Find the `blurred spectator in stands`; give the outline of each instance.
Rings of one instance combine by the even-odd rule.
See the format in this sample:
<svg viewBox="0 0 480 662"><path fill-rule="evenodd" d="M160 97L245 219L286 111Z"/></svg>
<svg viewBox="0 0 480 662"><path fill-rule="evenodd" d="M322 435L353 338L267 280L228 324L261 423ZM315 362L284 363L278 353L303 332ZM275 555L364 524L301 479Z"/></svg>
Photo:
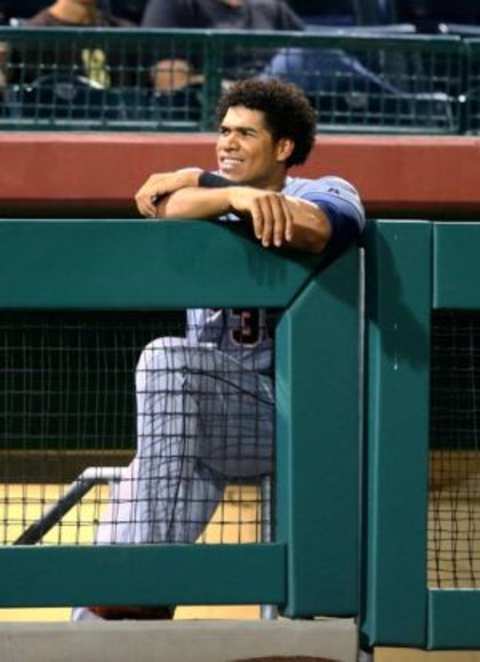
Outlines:
<svg viewBox="0 0 480 662"><path fill-rule="evenodd" d="M3 103L4 98L7 87L7 66L9 54L9 44L4 41L0 41L0 103ZM9 22L9 16L7 2L0 0L0 24L4 24Z"/></svg>
<svg viewBox="0 0 480 662"><path fill-rule="evenodd" d="M93 31L85 37L77 36L76 32L70 40L54 30L42 36L43 28L131 27L131 23L104 10L106 0L50 0L49 4L40 9L29 18L25 18L23 13L16 17L10 14L12 8L4 4L10 15L10 25L37 29L31 36L25 30L22 37L14 40L6 47L0 47L0 73L4 74L3 88L4 104L0 111L11 117L33 117L44 120L59 117L75 118L108 116L117 117L120 112L121 101L117 90L128 83L137 74L130 62L130 56L123 41L108 42L103 36L102 31Z"/></svg>
<svg viewBox="0 0 480 662"><path fill-rule="evenodd" d="M461 25L480 26L480 4L474 0L439 0L397 0L397 11L400 20L409 22L415 25L420 32L430 33L445 32L461 33ZM444 29L445 25L453 24L453 29ZM456 25L459 29L455 30Z"/></svg>
<svg viewBox="0 0 480 662"><path fill-rule="evenodd" d="M11 20L19 18L22 19L30 17L35 13L52 2L48 0L21 0L20 2L17 0L0 0L0 23L9 24Z"/></svg>
<svg viewBox="0 0 480 662"><path fill-rule="evenodd" d="M146 28L213 29L248 30L252 31L265 30L285 30L296 31L304 29L303 22L283 0L175 0L149 0L144 13L141 25ZM201 75L194 73L195 63L180 57L164 59L157 62L152 72L153 83L157 90L176 90L202 81Z"/></svg>
<svg viewBox="0 0 480 662"><path fill-rule="evenodd" d="M104 0L104 6L108 8L113 14L127 19L137 25L140 23L147 0Z"/></svg>
<svg viewBox="0 0 480 662"><path fill-rule="evenodd" d="M9 46L7 42L0 42L0 101L2 101L6 91L7 85L7 65L9 53Z"/></svg>
<svg viewBox="0 0 480 662"><path fill-rule="evenodd" d="M363 14L362 9L363 2L356 0L320 0L316 1L308 0L290 0L290 5L302 19L308 28L327 26L348 27L362 23Z"/></svg>
<svg viewBox="0 0 480 662"><path fill-rule="evenodd" d="M57 0L52 4L41 10L31 18L25 21L24 25L43 27L76 26L115 27L128 27L132 25L129 21L115 16L109 13L102 11L97 4L97 0Z"/></svg>
<svg viewBox="0 0 480 662"><path fill-rule="evenodd" d="M149 0L145 9L142 22L143 27L167 28L171 27L184 28L250 30L303 30L303 24L301 20L290 8L284 0L177 0L173 2L169 0Z"/></svg>
<svg viewBox="0 0 480 662"><path fill-rule="evenodd" d="M224 85L237 78L256 75L263 77L272 77L295 83L313 98L319 92L332 95L355 92L357 87L364 90L367 85L377 94L393 94L393 88L369 70L356 58L338 49L280 48L246 48L239 43L231 47L222 60ZM149 0L142 21L142 27L188 29L192 28L242 30L254 31L265 30L275 31L280 30L303 31L305 27L299 16L282 0L178 0L174 2L167 0ZM202 76L199 72L199 64L192 55L184 57L177 51L174 56L157 61L152 74L155 88L159 91L179 90L202 82Z"/></svg>
<svg viewBox="0 0 480 662"><path fill-rule="evenodd" d="M54 44L51 53L43 52L41 65L42 75L48 74L50 63L55 69L56 73L62 71L67 75L81 76L91 84L104 88L109 88L112 84L112 71L119 68L117 60L121 63L122 59L117 53L107 52L99 45L89 48L75 49L69 44L62 52L60 56ZM100 8L100 1L94 0L57 0L30 18L23 21L20 25L34 28L39 27L131 27L132 23L109 13ZM35 66L39 56L32 53L33 57L24 57L26 71L23 76L27 81L39 76L39 72ZM119 79L125 75L120 69L115 77ZM115 85L124 81L114 80Z"/></svg>

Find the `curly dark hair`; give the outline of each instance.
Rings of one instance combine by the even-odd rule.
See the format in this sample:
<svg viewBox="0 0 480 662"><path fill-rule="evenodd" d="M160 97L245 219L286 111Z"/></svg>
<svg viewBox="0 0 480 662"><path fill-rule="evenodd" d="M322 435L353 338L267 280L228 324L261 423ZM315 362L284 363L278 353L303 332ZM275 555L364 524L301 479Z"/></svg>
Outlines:
<svg viewBox="0 0 480 662"><path fill-rule="evenodd" d="M316 128L316 113L301 89L295 85L274 79L263 79L253 78L237 82L221 96L217 108L217 122L221 123L229 108L235 106L243 106L251 110L263 111L265 118L266 124L274 139L287 138L291 139L295 145L294 150L286 162L287 167L304 163L308 156L314 144Z"/></svg>

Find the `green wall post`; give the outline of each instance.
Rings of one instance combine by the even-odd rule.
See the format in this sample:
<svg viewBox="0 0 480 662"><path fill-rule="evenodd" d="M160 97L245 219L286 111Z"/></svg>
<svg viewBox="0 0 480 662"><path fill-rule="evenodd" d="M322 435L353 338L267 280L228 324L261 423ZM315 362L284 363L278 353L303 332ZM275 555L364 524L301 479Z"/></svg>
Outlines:
<svg viewBox="0 0 480 662"><path fill-rule="evenodd" d="M278 497L278 517L277 542L288 545L287 561L288 595L285 614L292 617L319 615L351 615L358 612L358 461L359 457L358 416L359 383L358 372L358 335L359 251L352 250L310 282L284 314L277 332L276 357L277 429L278 466L277 473Z"/></svg>
<svg viewBox="0 0 480 662"><path fill-rule="evenodd" d="M367 389L365 466L369 466L364 498L364 573L366 577L362 600L362 634L366 645L405 645L425 647L427 634L426 620L427 606L426 576L427 526L427 491L429 424L429 354L431 287L431 224L427 222L378 221L370 224L367 243Z"/></svg>

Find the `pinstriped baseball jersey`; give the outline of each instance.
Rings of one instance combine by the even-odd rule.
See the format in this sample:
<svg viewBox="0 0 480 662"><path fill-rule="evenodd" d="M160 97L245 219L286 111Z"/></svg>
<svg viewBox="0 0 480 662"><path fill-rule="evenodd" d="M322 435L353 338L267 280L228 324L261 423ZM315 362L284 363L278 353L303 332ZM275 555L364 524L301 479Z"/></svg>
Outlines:
<svg viewBox="0 0 480 662"><path fill-rule="evenodd" d="M267 322L267 311L260 309L255 310L215 309L192 309L187 312L187 339L192 342L206 342L215 344L221 350L234 353L238 358L240 349L243 367L251 367L261 371L269 371L272 367L272 340ZM341 227L342 243L352 243L361 233L365 225L365 214L357 191L348 181L335 176L327 176L316 180L296 177L287 177L281 193L314 203L324 210L332 224L333 233L331 243L339 239L335 236L336 226ZM219 220L227 222L237 222L240 220L233 214L228 214Z"/></svg>

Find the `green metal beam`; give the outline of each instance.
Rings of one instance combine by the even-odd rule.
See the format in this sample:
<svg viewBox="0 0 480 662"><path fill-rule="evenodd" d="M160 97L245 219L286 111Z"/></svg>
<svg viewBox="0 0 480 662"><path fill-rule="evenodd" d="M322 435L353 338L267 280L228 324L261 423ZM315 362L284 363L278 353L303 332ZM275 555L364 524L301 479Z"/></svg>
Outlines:
<svg viewBox="0 0 480 662"><path fill-rule="evenodd" d="M459 590L449 589L447 590L428 590L428 622L429 628L428 647L432 649L480 649L480 629L479 625L480 603L480 590Z"/></svg>
<svg viewBox="0 0 480 662"><path fill-rule="evenodd" d="M0 547L1 582L0 607L14 607L67 606L97 604L249 604L265 603L284 604L286 597L285 574L285 547L279 544L205 545L177 545L153 546L127 545L86 547Z"/></svg>
<svg viewBox="0 0 480 662"><path fill-rule="evenodd" d="M223 224L206 221L189 222L185 221L59 221L0 221L0 309L166 309L208 306L250 307L261 306L284 307L307 282L320 262L320 258L290 251L264 249L252 238L244 224Z"/></svg>
<svg viewBox="0 0 480 662"><path fill-rule="evenodd" d="M368 645L405 645L422 647L426 645L426 608L427 492L429 425L429 348L431 292L431 224L426 222L379 221L371 224L367 239L367 391L365 464L368 468L365 493L364 556L366 579L363 598L362 634Z"/></svg>
<svg viewBox="0 0 480 662"><path fill-rule="evenodd" d="M359 450L358 425L359 380L358 373L358 307L359 259L357 250L352 250L310 283L284 315L277 331L276 358L278 521L277 541L288 544L288 601L285 614L294 617L319 614L349 615L358 613L358 562L359 540L358 511Z"/></svg>
<svg viewBox="0 0 480 662"><path fill-rule="evenodd" d="M480 222L471 222L465 223L451 222L451 223L434 223L434 278L433 307L437 309L441 308L450 309L480 309L480 262L479 257L480 235Z"/></svg>

